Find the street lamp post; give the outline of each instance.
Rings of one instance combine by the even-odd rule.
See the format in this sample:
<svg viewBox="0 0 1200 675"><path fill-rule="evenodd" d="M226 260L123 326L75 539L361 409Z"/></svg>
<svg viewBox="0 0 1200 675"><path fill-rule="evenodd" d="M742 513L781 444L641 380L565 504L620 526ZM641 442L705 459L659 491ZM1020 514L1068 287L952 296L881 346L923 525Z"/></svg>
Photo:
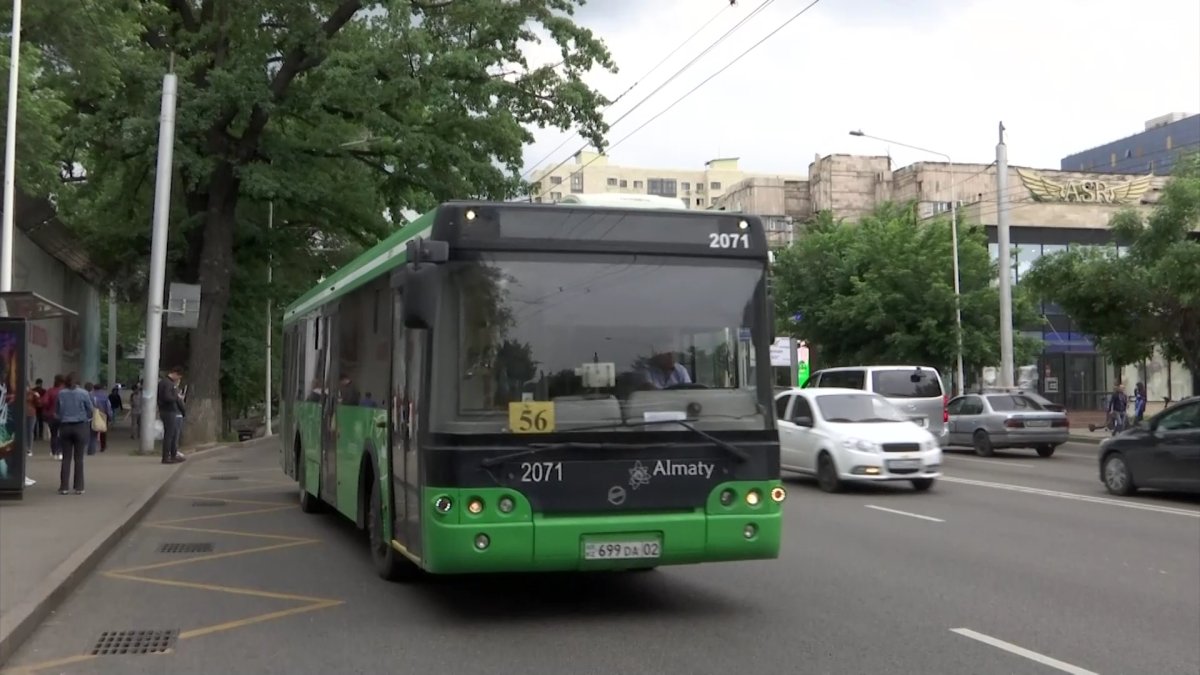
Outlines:
<svg viewBox="0 0 1200 675"><path fill-rule="evenodd" d="M954 181L954 163L949 155L935 151L866 134L861 129L848 132L853 136L867 138L942 157L946 160L950 170L950 184L949 188L952 225L952 249L953 281L956 316L955 324L956 330L956 371L955 388L958 394L963 394L965 387L965 377L963 357L963 340L958 235L956 188Z"/></svg>

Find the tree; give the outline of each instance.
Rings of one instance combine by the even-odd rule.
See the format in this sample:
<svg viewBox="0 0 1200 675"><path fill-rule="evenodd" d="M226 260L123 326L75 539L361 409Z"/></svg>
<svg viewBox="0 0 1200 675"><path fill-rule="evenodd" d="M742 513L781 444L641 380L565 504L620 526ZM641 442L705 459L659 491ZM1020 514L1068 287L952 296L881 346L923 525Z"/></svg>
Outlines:
<svg viewBox="0 0 1200 675"><path fill-rule="evenodd" d="M391 227L384 214L425 209L453 197L509 198L523 191L518 175L529 126L580 127L585 138L600 147L605 126L598 110L606 101L581 80L596 65L615 71L604 45L569 18L581 0L439 0L435 1L289 0L44 0L26 18L30 43L49 65L37 74L71 110L60 115L59 161L80 165L87 179L59 189L60 208L92 250L132 283L131 297L144 277L129 272L141 268L148 250L161 75L172 65L179 78L171 248L172 278L202 286L200 324L188 337L189 435L198 442L216 439L221 425L223 389L248 380L253 368L221 369L224 358L252 352L239 336L258 333L265 292L252 290L244 303L233 298L259 286L268 249L279 268L311 273L328 267L328 251L369 246ZM561 64L531 69L523 53L528 44L545 38L560 48ZM275 203L275 230L265 232L267 202ZM286 279L270 292L289 287Z"/></svg>
<svg viewBox="0 0 1200 675"><path fill-rule="evenodd" d="M1127 253L1119 256L1115 247L1096 248L1078 247L1038 259L1026 276L1029 285L1041 298L1060 305L1084 333L1091 335L1099 348L1118 364L1132 363L1151 356L1156 346L1171 360L1182 362L1192 373L1200 373L1200 242L1195 233L1200 224L1200 152L1181 157L1156 206L1146 216L1131 208L1119 212L1109 224L1115 242L1127 246Z"/></svg>
<svg viewBox="0 0 1200 675"><path fill-rule="evenodd" d="M813 345L823 366L893 363L927 364L952 373L956 359L955 302L953 291L952 239L948 220L919 221L913 205L884 204L855 224L836 220L827 212L818 215L795 245L780 252L773 272L780 334L791 333ZM959 227L964 363L969 371L999 363L999 296L993 284L997 271L989 258L985 233L981 227ZM1014 292L1014 318L1017 326L1036 320L1027 297L1017 288ZM1037 342L1016 336L1013 343L1018 363L1032 357L1038 349ZM790 320L799 313L800 322Z"/></svg>

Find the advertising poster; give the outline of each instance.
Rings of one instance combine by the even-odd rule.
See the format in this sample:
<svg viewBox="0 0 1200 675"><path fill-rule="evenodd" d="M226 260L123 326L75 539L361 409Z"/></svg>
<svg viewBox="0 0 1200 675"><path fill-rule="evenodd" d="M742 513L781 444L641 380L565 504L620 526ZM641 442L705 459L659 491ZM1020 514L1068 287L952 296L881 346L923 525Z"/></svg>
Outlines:
<svg viewBox="0 0 1200 675"><path fill-rule="evenodd" d="M26 335L27 323L23 320L0 320L0 492L21 492L24 485L25 465L25 387Z"/></svg>

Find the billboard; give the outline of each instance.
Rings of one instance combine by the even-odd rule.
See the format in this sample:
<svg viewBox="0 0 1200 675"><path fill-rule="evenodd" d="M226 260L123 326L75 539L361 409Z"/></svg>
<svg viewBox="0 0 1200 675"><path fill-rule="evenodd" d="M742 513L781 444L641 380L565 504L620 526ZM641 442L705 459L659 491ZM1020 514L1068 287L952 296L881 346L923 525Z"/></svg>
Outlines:
<svg viewBox="0 0 1200 675"><path fill-rule="evenodd" d="M0 492L21 492L24 488L26 428L25 420L26 388L26 356L27 322L22 319L0 319Z"/></svg>

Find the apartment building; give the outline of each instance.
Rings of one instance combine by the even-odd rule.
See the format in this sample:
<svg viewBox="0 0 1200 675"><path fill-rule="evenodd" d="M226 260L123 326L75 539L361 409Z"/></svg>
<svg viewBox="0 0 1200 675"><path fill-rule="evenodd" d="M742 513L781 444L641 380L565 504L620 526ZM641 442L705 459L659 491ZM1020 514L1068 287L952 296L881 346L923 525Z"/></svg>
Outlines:
<svg viewBox="0 0 1200 675"><path fill-rule="evenodd" d="M633 167L610 164L606 155L587 151L576 153L572 161L557 167L539 168L532 176L530 198L535 202L556 203L569 193L587 193L646 194L678 199L690 209L706 209L715 205L731 186L748 178L773 175L747 172L740 169L738 157L710 159L702 169L677 169Z"/></svg>
<svg viewBox="0 0 1200 675"><path fill-rule="evenodd" d="M1098 173L1169 175L1181 153L1200 151L1200 115L1176 112L1148 120L1143 131L1063 158L1059 167L1065 171L1077 170Z"/></svg>

